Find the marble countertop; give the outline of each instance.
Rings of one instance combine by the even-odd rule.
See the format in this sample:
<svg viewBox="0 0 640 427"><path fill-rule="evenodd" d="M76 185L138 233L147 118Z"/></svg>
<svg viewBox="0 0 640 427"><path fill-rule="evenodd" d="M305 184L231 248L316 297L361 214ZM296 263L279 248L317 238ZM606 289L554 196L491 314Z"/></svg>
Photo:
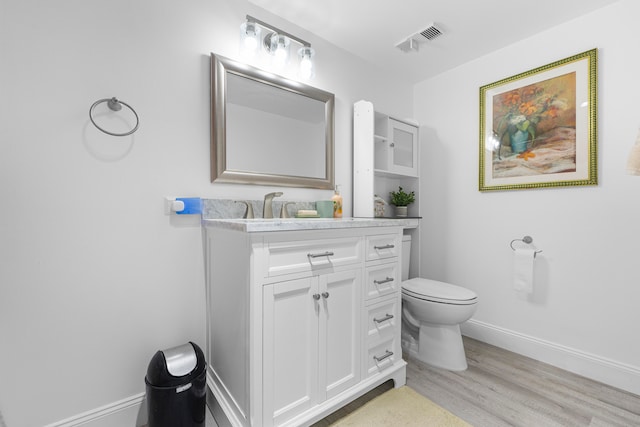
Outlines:
<svg viewBox="0 0 640 427"><path fill-rule="evenodd" d="M266 232L283 231L306 230L329 229L359 228L364 227L379 227L400 226L404 228L414 228L418 226L419 218L343 218L339 219L329 218L291 218L283 219L279 218L269 219L255 218L257 219L204 219L202 224L206 227L217 227L246 232Z"/></svg>

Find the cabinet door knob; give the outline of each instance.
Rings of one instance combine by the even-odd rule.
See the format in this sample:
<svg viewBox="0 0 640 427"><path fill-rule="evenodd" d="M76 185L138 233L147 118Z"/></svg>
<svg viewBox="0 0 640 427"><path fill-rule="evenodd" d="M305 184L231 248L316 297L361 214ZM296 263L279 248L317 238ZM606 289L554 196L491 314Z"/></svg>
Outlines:
<svg viewBox="0 0 640 427"><path fill-rule="evenodd" d="M329 294L328 292L324 292L320 295L322 295L322 297L326 299L329 298Z"/></svg>
<svg viewBox="0 0 640 427"><path fill-rule="evenodd" d="M321 294L316 294L318 293L314 294L313 295L313 299L315 300L319 300L321 296L319 295Z"/></svg>

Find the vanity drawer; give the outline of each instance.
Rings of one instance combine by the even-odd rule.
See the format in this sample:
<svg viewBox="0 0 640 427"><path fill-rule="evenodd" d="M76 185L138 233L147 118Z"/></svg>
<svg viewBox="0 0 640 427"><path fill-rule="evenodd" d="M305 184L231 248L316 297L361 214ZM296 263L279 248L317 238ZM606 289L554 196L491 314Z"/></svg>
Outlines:
<svg viewBox="0 0 640 427"><path fill-rule="evenodd" d="M394 338L380 343L369 348L367 352L366 359L364 366L365 369L364 376L368 377L388 368L402 358L402 356L397 339Z"/></svg>
<svg viewBox="0 0 640 427"><path fill-rule="evenodd" d="M270 277L283 275L292 273L307 272L362 262L362 239L358 237L278 242L271 242L266 244L266 276Z"/></svg>
<svg viewBox="0 0 640 427"><path fill-rule="evenodd" d="M386 234L384 235L375 235L367 236L366 241L366 260L370 261L387 258L398 257L401 249L401 239L399 234Z"/></svg>
<svg viewBox="0 0 640 427"><path fill-rule="evenodd" d="M367 267L365 282L365 299L371 299L382 296L391 294L399 290L399 266L397 262L390 263L382 264Z"/></svg>
<svg viewBox="0 0 640 427"><path fill-rule="evenodd" d="M393 339L396 334L400 332L400 321L399 302L397 298L392 298L366 307L365 314L366 318L364 323L366 330L365 332L367 347L370 347L376 343Z"/></svg>

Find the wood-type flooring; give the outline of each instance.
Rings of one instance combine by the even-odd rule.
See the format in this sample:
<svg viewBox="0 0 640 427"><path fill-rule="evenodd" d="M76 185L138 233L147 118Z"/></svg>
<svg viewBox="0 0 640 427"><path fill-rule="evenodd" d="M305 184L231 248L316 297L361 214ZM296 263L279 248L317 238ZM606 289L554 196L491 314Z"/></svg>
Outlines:
<svg viewBox="0 0 640 427"><path fill-rule="evenodd" d="M476 427L640 427L640 396L635 395L574 374L552 366L464 336L465 349L469 367L466 371L454 372L432 367L405 355L407 362L407 385L437 404ZM317 423L313 427L324 427L392 387L392 382L387 382L349 405Z"/></svg>
<svg viewBox="0 0 640 427"><path fill-rule="evenodd" d="M469 369L462 372L452 372L431 367L408 357L407 385L428 398L476 427L497 427L510 426L533 427L625 427L640 426L640 396L620 390L512 352L465 337L464 342Z"/></svg>

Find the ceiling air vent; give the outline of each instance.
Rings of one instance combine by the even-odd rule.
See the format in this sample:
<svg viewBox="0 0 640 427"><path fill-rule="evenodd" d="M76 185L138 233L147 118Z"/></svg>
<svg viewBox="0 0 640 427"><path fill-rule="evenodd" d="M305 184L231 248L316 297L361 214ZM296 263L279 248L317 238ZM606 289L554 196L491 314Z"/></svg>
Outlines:
<svg viewBox="0 0 640 427"><path fill-rule="evenodd" d="M432 22L428 27L406 38L395 46L405 53L413 51L417 52L419 49L420 42L430 41L442 35L442 31L435 26Z"/></svg>
<svg viewBox="0 0 640 427"><path fill-rule="evenodd" d="M441 35L442 35L442 32L433 24L432 24L418 34L427 40L432 40L436 38Z"/></svg>

